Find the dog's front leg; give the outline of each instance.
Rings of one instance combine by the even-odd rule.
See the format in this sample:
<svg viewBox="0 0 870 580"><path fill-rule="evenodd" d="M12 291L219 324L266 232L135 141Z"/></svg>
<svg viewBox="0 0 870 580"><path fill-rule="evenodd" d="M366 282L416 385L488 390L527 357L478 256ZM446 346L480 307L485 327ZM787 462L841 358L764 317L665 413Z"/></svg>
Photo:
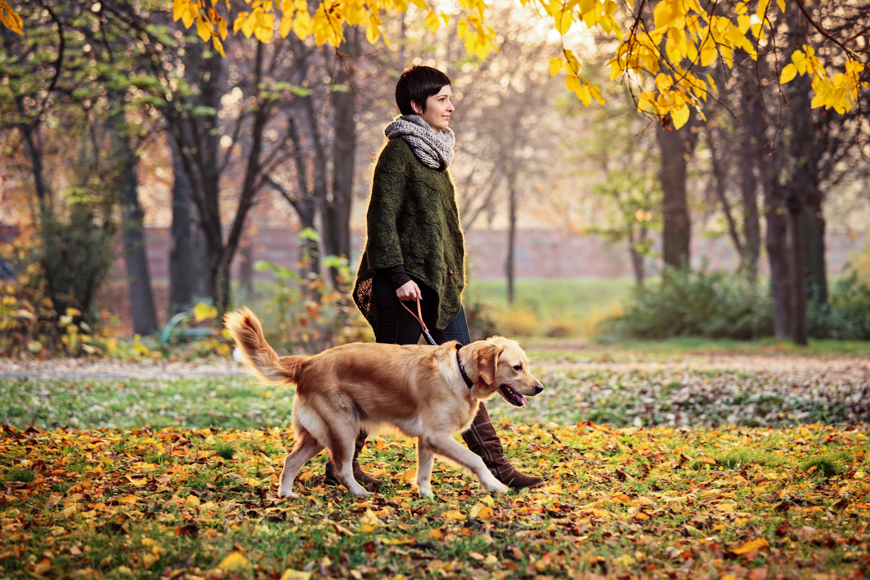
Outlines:
<svg viewBox="0 0 870 580"><path fill-rule="evenodd" d="M302 430L292 452L286 456L280 480L281 484L279 492L279 497L297 497L292 492L293 482L298 471L304 463L315 456L324 448L311 433L306 430Z"/></svg>
<svg viewBox="0 0 870 580"><path fill-rule="evenodd" d="M418 455L417 482L420 494L425 497L432 497L431 481L431 477L434 461L434 452L425 442L422 436L418 438Z"/></svg>
<svg viewBox="0 0 870 580"><path fill-rule="evenodd" d="M474 473L481 482L486 490L493 493L502 493L508 491L508 487L496 479L486 466L481 458L460 444L448 435L438 434L424 436L428 447L432 449L437 453L446 457Z"/></svg>

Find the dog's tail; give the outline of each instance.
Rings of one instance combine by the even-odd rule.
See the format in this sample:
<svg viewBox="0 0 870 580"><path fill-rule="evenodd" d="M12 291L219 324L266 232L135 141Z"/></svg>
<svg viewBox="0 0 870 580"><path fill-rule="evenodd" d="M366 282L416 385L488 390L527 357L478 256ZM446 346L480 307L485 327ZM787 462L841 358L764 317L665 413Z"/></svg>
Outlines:
<svg viewBox="0 0 870 580"><path fill-rule="evenodd" d="M276 384L298 384L303 369L309 357L299 356L279 357L265 339L261 324L254 313L244 307L237 311L226 314L224 321L226 326L249 365L253 368L256 374L267 383Z"/></svg>

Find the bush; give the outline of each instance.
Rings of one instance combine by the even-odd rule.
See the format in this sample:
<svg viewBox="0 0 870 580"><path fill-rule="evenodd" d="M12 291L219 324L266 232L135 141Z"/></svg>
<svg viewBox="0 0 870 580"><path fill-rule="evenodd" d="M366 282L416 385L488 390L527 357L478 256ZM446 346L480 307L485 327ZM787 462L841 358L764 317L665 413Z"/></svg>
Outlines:
<svg viewBox="0 0 870 580"><path fill-rule="evenodd" d="M870 286L860 281L857 270L851 270L847 276L835 282L831 291L828 303L820 306L812 302L808 310L809 332L815 338L828 338L846 340L870 340Z"/></svg>
<svg viewBox="0 0 870 580"><path fill-rule="evenodd" d="M464 309L469 329L469 333L472 341L485 339L500 333L495 320L492 306L485 301L477 300L465 300Z"/></svg>
<svg viewBox="0 0 870 580"><path fill-rule="evenodd" d="M369 334L368 327L353 301L349 287L351 278L347 259L328 256L321 261L324 267L334 269L338 274L338 282L335 286L323 276L312 275L305 280L296 272L270 262L260 261L256 266L258 270L271 272L277 279L279 289L271 302L265 305L266 311L272 315L268 325L263 328L271 344L290 352L316 353L340 344L366 340Z"/></svg>
<svg viewBox="0 0 870 580"><path fill-rule="evenodd" d="M660 283L635 290L634 302L629 304L624 312L603 322L605 333L621 337L660 339L678 336L697 336L715 338L748 339L771 335L773 331L771 302L768 293L759 284L753 285L740 275L718 271L709 273L704 269L693 271L688 268L666 268Z"/></svg>

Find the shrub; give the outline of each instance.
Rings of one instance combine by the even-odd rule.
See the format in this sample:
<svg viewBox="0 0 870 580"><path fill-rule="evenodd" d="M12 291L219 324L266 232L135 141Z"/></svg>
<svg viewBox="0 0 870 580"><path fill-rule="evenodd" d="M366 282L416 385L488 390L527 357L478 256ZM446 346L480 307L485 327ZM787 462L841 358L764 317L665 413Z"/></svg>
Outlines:
<svg viewBox="0 0 870 580"><path fill-rule="evenodd" d="M858 273L854 268L843 278L836 281L831 290L828 303L820 306L811 301L808 311L809 331L814 338L827 338L847 340L870 340L870 286L860 280Z"/></svg>
<svg viewBox="0 0 870 580"><path fill-rule="evenodd" d="M716 338L749 339L773 334L770 297L759 284L752 285L742 276L719 271L710 273L703 269L696 271L686 268L666 268L659 283L635 290L634 299L620 315L608 319L603 322L605 333L621 337L660 339L678 336L698 336Z"/></svg>
<svg viewBox="0 0 870 580"><path fill-rule="evenodd" d="M348 260L329 256L322 260L322 266L335 270L338 281L335 285L321 275L311 275L305 280L296 272L270 262L260 261L256 266L258 270L271 272L278 280L278 290L271 302L264 307L272 316L269 324L264 328L269 342L290 352L300 352L315 353L340 344L366 340L369 335L368 327L353 301L349 287L350 276Z"/></svg>
<svg viewBox="0 0 870 580"><path fill-rule="evenodd" d="M484 301L480 300L465 300L464 309L469 329L470 336L472 340L482 340L500 333L494 317L495 314L491 305Z"/></svg>

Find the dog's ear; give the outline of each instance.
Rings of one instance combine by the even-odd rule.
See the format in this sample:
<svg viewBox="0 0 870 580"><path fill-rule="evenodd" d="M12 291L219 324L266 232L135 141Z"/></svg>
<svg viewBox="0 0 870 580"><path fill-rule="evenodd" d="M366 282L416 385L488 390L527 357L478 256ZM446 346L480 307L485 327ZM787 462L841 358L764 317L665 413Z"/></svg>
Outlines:
<svg viewBox="0 0 870 580"><path fill-rule="evenodd" d="M485 384L490 385L494 382L499 356L504 350L503 348L493 344L488 344L476 350L474 354L474 362L478 372L479 377L483 380Z"/></svg>

